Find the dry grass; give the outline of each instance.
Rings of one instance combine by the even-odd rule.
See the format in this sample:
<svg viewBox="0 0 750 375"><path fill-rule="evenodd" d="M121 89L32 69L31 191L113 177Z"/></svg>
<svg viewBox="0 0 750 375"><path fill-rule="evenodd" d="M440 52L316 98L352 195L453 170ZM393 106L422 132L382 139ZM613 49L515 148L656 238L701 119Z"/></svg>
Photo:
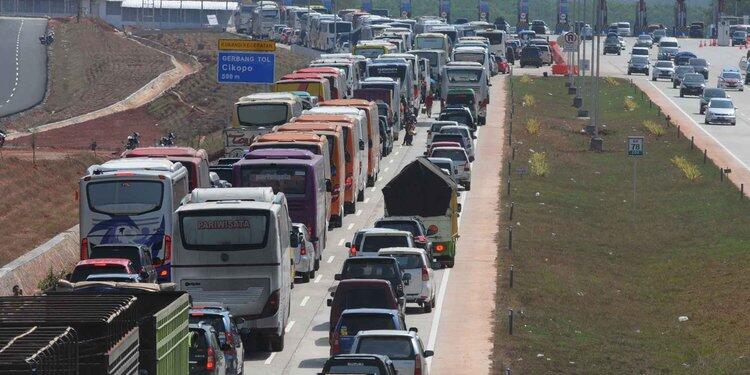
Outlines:
<svg viewBox="0 0 750 375"><path fill-rule="evenodd" d="M531 135L535 135L539 133L541 125L539 120L535 118L528 118L525 124L525 128L527 132Z"/></svg>
<svg viewBox="0 0 750 375"><path fill-rule="evenodd" d="M546 176L550 171L550 166L547 160L547 156L545 152L533 152L530 157L529 164L531 169L531 173L536 176Z"/></svg>
<svg viewBox="0 0 750 375"><path fill-rule="evenodd" d="M608 85L613 86L619 86L620 84L620 82L616 79L612 77L605 77L604 80Z"/></svg>
<svg viewBox="0 0 750 375"><path fill-rule="evenodd" d="M534 80L531 76L527 75L524 75L520 77L519 81L524 84L530 84L534 82Z"/></svg>
<svg viewBox="0 0 750 375"><path fill-rule="evenodd" d="M527 94L523 96L522 101L522 106L525 107L529 108L534 106L536 104L536 100L534 96Z"/></svg>
<svg viewBox="0 0 750 375"><path fill-rule="evenodd" d="M638 106L636 102L630 97L626 97L623 102L624 108L627 111L631 112L637 109Z"/></svg>
<svg viewBox="0 0 750 375"><path fill-rule="evenodd" d="M56 39L49 51L50 81L48 96L41 105L11 118L0 120L0 125L14 129L24 129L73 117L106 107L125 98L163 72L172 68L169 57L118 35L109 27L89 19L84 19L81 23L69 22L69 19L55 19L50 22L50 27L55 30Z"/></svg>
<svg viewBox="0 0 750 375"><path fill-rule="evenodd" d="M701 178L702 175L700 170L697 165L692 163L688 161L685 157L676 155L669 161L673 162L671 163L681 170L685 178L691 181L695 181Z"/></svg>
<svg viewBox="0 0 750 375"><path fill-rule="evenodd" d="M0 210L0 239L0 264L3 265L39 245L60 232L73 226L78 222L78 203L75 198L78 187L78 179L84 174L87 167L100 161L88 153L72 155L61 160L47 160L38 162L35 167L31 161L7 157L0 159Z"/></svg>
<svg viewBox="0 0 750 375"><path fill-rule="evenodd" d="M646 120L644 121L643 122L643 126L647 129L650 134L655 136L658 137L662 136L666 133L664 129L660 124L655 121L651 120Z"/></svg>

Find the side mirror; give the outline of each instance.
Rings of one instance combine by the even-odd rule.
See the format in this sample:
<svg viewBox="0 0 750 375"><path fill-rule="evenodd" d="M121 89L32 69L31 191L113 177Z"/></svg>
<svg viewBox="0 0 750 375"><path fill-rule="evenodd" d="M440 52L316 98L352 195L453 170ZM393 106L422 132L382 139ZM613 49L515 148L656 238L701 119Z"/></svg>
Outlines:
<svg viewBox="0 0 750 375"><path fill-rule="evenodd" d="M332 184L330 179L326 179L325 185L326 189L326 192L332 192Z"/></svg>
<svg viewBox="0 0 750 375"><path fill-rule="evenodd" d="M364 151L365 149L365 142L362 140L360 140L359 143L359 149L360 151Z"/></svg>
<svg viewBox="0 0 750 375"><path fill-rule="evenodd" d="M428 156L428 152L426 150L423 154L424 156Z"/></svg>
<svg viewBox="0 0 750 375"><path fill-rule="evenodd" d="M457 212L459 212L459 214L462 210L462 204L458 203L457 206Z"/></svg>
<svg viewBox="0 0 750 375"><path fill-rule="evenodd" d="M329 293L330 297L333 297L331 298L335 297L335 292L331 292Z"/></svg>
<svg viewBox="0 0 750 375"><path fill-rule="evenodd" d="M328 307L331 307L332 305L332 301L333 303L332 299L327 299L327 301L326 302Z"/></svg>
<svg viewBox="0 0 750 375"><path fill-rule="evenodd" d="M470 162L472 162L476 159L475 158L474 156L470 156L469 159Z"/></svg>
<svg viewBox="0 0 750 375"><path fill-rule="evenodd" d="M423 353L423 355L425 358L434 356L434 351L430 350L425 350Z"/></svg>
<svg viewBox="0 0 750 375"><path fill-rule="evenodd" d="M334 280L337 281L341 281L342 279L342 275L340 274L335 274L334 276Z"/></svg>
<svg viewBox="0 0 750 375"><path fill-rule="evenodd" d="M418 333L418 328L414 327L410 327L408 330L409 332L413 332Z"/></svg>

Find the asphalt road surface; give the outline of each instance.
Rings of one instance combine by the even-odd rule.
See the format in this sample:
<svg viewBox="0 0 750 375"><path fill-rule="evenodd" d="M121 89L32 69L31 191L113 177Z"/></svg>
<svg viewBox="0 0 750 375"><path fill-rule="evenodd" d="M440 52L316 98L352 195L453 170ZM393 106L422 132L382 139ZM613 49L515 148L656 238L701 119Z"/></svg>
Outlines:
<svg viewBox="0 0 750 375"><path fill-rule="evenodd" d="M40 44L38 37L44 35L47 23L47 19L29 18L14 18L0 17L0 118L9 115L25 110L39 103L44 98L46 87L47 61L46 48Z"/></svg>

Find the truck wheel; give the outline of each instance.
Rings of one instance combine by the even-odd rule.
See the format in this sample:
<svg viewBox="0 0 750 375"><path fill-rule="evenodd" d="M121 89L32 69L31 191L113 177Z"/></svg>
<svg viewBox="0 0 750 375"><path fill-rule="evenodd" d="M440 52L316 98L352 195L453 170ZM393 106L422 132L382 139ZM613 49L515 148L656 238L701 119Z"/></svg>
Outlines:
<svg viewBox="0 0 750 375"><path fill-rule="evenodd" d="M465 183L464 186L466 191L470 191L471 189L471 183L469 182Z"/></svg>
<svg viewBox="0 0 750 375"><path fill-rule="evenodd" d="M375 179L374 175L373 177L368 176L367 179L366 187L373 187L375 184Z"/></svg>
<svg viewBox="0 0 750 375"><path fill-rule="evenodd" d="M269 349L271 352L278 352L283 351L284 347L284 334L282 329L282 334L279 336L274 335L269 337L267 340Z"/></svg>
<svg viewBox="0 0 750 375"><path fill-rule="evenodd" d="M319 270L320 266L320 259L315 259L314 264L314 269L315 271Z"/></svg>

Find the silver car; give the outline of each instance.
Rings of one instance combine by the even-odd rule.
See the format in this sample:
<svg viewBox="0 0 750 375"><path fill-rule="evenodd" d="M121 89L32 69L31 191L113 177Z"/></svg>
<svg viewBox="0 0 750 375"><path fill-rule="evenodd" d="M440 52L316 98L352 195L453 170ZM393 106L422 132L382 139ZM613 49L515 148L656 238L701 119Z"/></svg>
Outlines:
<svg viewBox="0 0 750 375"><path fill-rule="evenodd" d="M727 123L732 125L736 125L736 113L734 105L730 98L712 98L707 105L705 117L705 124L718 123Z"/></svg>
<svg viewBox="0 0 750 375"><path fill-rule="evenodd" d="M669 60L658 60L653 66L651 76L652 81L656 81L661 78L666 79L671 79L674 74L674 63Z"/></svg>
<svg viewBox="0 0 750 375"><path fill-rule="evenodd" d="M468 156L465 150L461 147L437 147L432 149L429 157L443 157L451 159L457 166L458 172L456 175L458 182L463 185L466 190L471 190L471 164Z"/></svg>
<svg viewBox="0 0 750 375"><path fill-rule="evenodd" d="M303 283L309 282L311 278L314 278L316 272L319 268L320 261L322 254L318 253L309 238L309 232L307 228L304 224L297 223L293 223L293 231L299 238L299 244L295 249L295 266L296 276L301 277Z"/></svg>
<svg viewBox="0 0 750 375"><path fill-rule="evenodd" d="M434 355L433 350L425 350L421 340L415 330L406 331L392 330L373 330L369 331L360 331L357 335L352 345L351 354L357 354L362 353L386 355L391 359L399 375L412 375L416 374L429 375L429 370L426 359Z"/></svg>

